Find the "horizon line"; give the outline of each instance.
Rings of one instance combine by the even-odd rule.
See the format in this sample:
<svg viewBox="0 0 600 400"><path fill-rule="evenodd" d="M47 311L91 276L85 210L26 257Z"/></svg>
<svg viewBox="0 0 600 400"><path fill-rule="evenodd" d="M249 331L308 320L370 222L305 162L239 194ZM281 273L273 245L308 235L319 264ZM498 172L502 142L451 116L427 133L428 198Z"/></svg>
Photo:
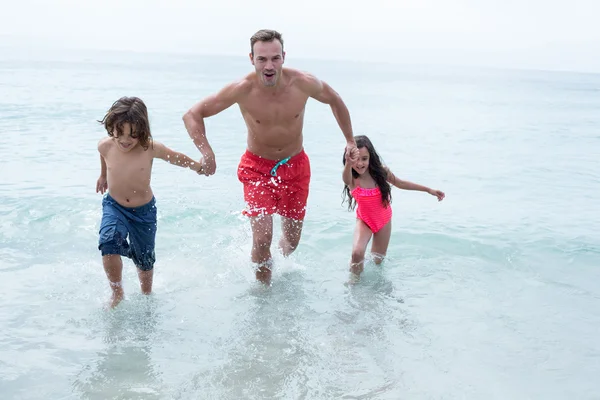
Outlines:
<svg viewBox="0 0 600 400"><path fill-rule="evenodd" d="M376 64L421 67L425 66L430 67L446 67L472 69L480 69L514 71L529 72L558 73L570 73L592 75L599 75L600 71L557 68L549 68L518 66L497 66L488 64L468 63L413 62L407 62L395 60L380 60L376 61L336 57L310 56L303 55L295 59L308 61L312 60L334 62L346 62L358 64ZM69 45L66 46L55 43L45 43L38 40L34 40L27 43L28 49L22 50L32 50L32 47L49 51L57 50L62 51L102 52L107 53L159 55L188 56L224 57L239 58L247 58L248 54L242 55L226 52L222 53L195 51L169 50L150 50L116 49L98 48ZM24 43L3 43L2 38L10 38L20 40L31 40L32 38L20 36L0 35L0 47L19 48L23 48Z"/></svg>

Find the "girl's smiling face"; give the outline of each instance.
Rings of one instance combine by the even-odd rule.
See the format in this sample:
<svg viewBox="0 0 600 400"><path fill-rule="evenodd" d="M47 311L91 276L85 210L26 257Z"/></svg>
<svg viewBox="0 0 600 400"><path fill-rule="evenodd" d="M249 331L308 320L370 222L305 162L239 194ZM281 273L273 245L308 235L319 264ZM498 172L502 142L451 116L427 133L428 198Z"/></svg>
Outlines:
<svg viewBox="0 0 600 400"><path fill-rule="evenodd" d="M368 150L366 147L362 147L360 148L359 149L359 156L358 160L354 163L353 169L360 175L364 174L368 169L369 165L370 155Z"/></svg>

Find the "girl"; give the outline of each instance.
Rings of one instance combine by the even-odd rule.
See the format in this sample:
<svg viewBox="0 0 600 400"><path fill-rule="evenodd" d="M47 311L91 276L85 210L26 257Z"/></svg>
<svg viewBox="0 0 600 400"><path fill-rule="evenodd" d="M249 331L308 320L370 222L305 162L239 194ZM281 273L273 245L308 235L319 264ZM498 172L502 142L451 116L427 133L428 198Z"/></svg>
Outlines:
<svg viewBox="0 0 600 400"><path fill-rule="evenodd" d="M446 196L442 191L436 190L397 178L386 166L382 165L380 158L366 135L355 136L356 145L359 150L359 158L353 164L347 151L344 155L343 162L344 166L343 175L343 180L345 184L344 199L348 196L348 209L353 210L358 204L356 225L354 235L350 269L354 277L358 277L363 270L366 248L373 235L373 241L371 249L376 264L380 264L386 254L391 234L391 219L392 215L391 202L391 184L400 189L423 191L437 197L439 202Z"/></svg>

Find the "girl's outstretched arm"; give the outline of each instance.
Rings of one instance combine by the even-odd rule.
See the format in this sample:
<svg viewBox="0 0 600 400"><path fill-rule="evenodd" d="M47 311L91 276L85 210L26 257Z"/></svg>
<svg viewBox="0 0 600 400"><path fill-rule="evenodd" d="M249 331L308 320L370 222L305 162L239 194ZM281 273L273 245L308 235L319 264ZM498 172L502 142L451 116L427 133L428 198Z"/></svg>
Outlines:
<svg viewBox="0 0 600 400"><path fill-rule="evenodd" d="M353 163L350 158L350 155L348 154L348 150L346 150L345 159L346 160L343 171L342 175L343 181L347 187L348 186L352 191L353 187L353 183L352 168Z"/></svg>
<svg viewBox="0 0 600 400"><path fill-rule="evenodd" d="M397 178L387 167L384 167L387 173L387 181L391 184L400 189L407 190L420 191L425 192L437 197L439 201L443 200L445 196L443 192L439 190L435 190L425 186L408 181Z"/></svg>

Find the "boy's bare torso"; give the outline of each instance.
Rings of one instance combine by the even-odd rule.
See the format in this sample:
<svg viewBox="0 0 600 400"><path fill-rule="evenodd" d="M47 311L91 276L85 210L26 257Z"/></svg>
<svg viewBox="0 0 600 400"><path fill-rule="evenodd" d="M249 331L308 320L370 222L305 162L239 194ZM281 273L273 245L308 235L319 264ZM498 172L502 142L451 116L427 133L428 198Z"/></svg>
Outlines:
<svg viewBox="0 0 600 400"><path fill-rule="evenodd" d="M148 149L144 150L142 146L138 145L129 152L124 153L119 150L114 138L105 138L99 144L98 148L106 163L107 169L107 181L109 194L121 205L127 207L138 207L151 201L153 197L153 193L150 185L153 156L152 142Z"/></svg>

